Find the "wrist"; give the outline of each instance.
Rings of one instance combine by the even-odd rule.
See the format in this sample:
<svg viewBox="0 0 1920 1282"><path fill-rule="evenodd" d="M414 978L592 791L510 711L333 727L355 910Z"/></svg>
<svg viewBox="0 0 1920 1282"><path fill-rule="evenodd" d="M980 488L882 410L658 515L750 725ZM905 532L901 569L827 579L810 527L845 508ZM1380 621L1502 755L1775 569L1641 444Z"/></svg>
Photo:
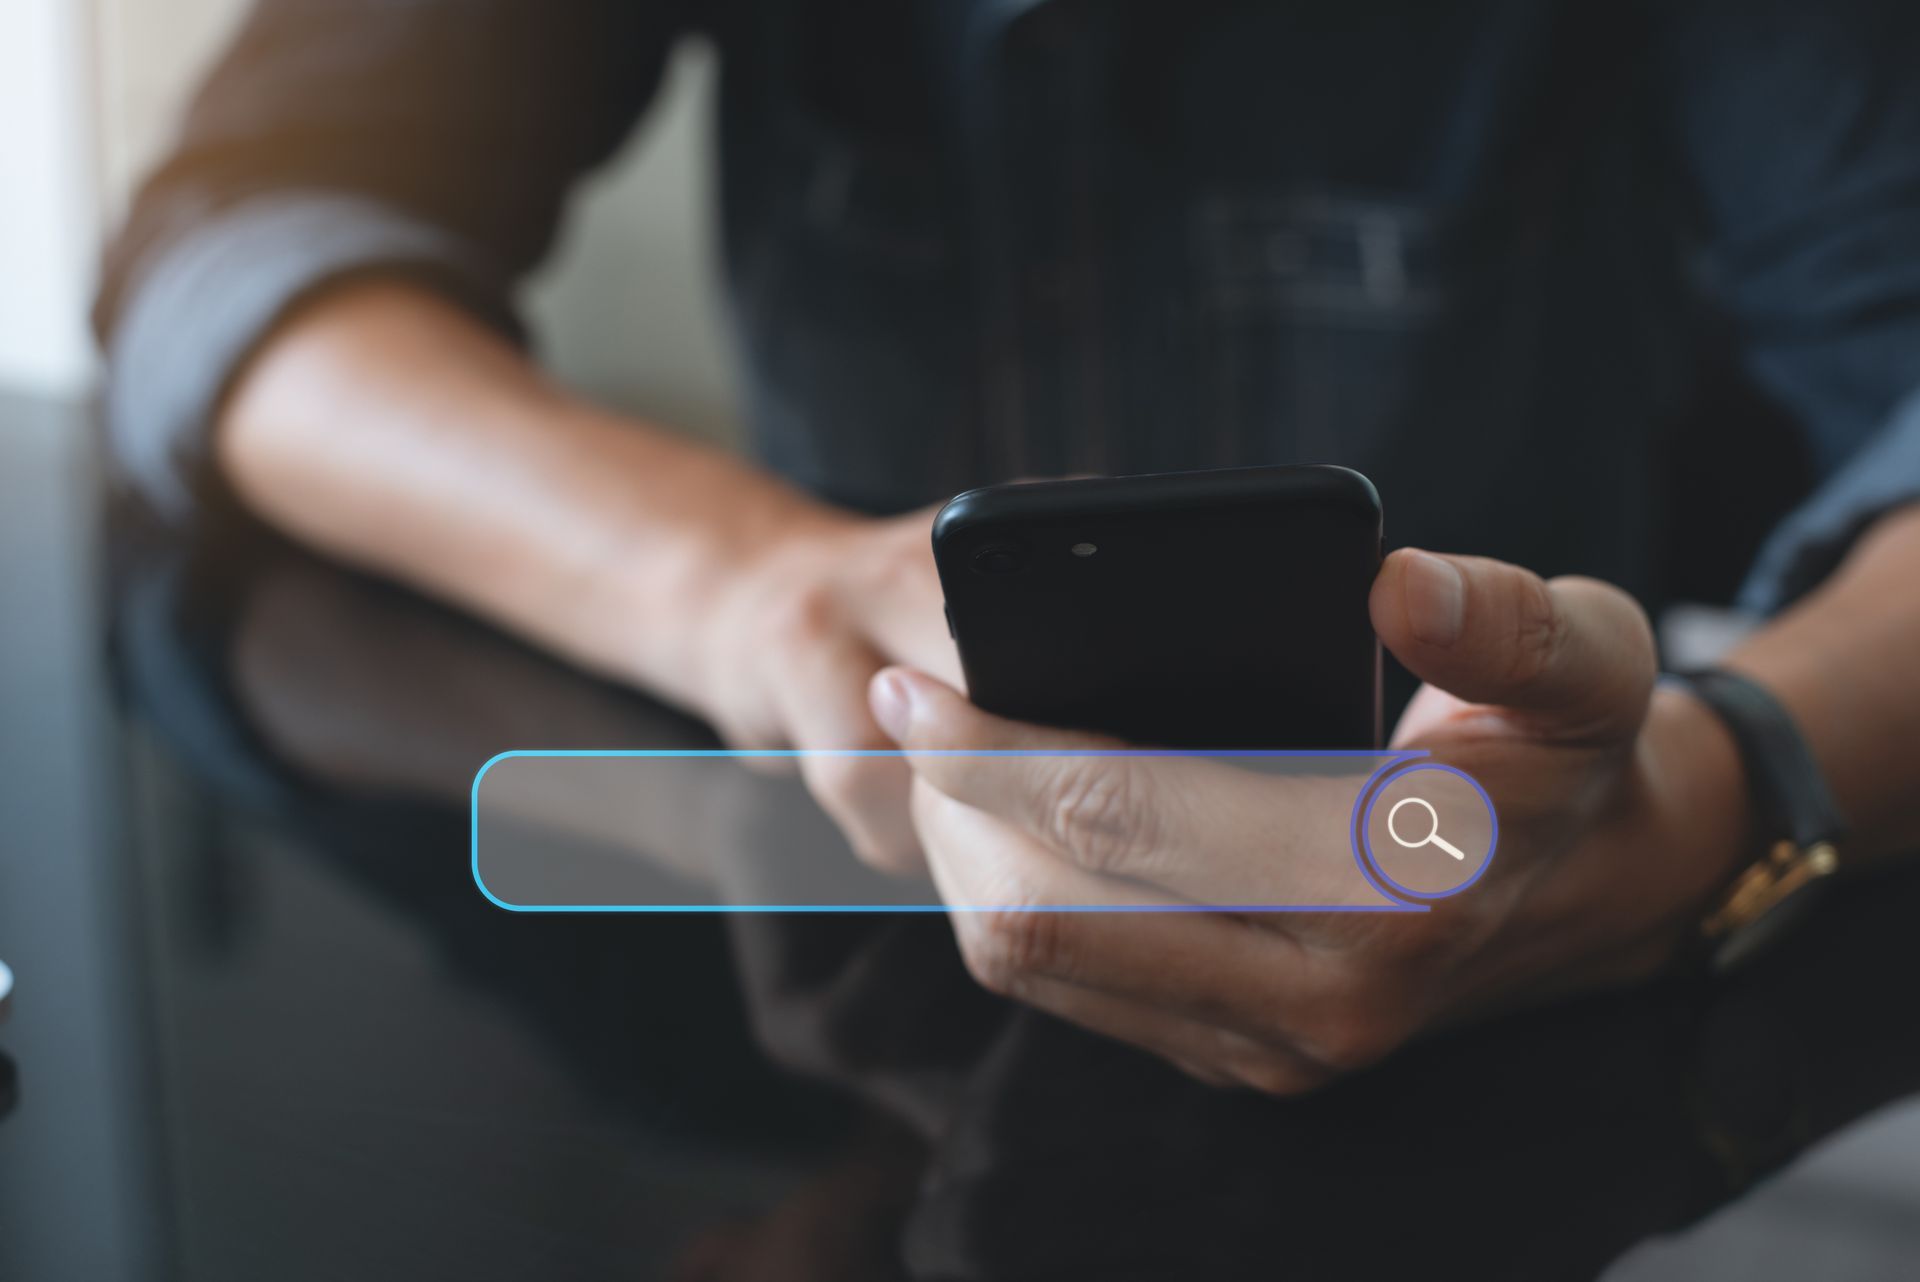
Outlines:
<svg viewBox="0 0 1920 1282"><path fill-rule="evenodd" d="M1727 885L1752 861L1759 842L1751 791L1736 741L1720 717L1686 689L1664 682L1655 690L1641 738L1640 766L1652 798L1659 834L1657 844L1673 877L1668 898L1680 926L1694 931Z"/></svg>
<svg viewBox="0 0 1920 1282"><path fill-rule="evenodd" d="M1825 776L1792 715L1764 683L1725 667L1687 674L1678 680L1725 724L1738 748L1764 853L1747 864L1718 900L1702 927L1703 938L1711 945L1714 968L1724 970L1741 964L1789 929L1826 888L1824 879L1839 869L1838 844L1847 825L1827 786Z"/></svg>
<svg viewBox="0 0 1920 1282"><path fill-rule="evenodd" d="M720 641L748 639L738 621L771 586L801 573L801 562L820 560L814 551L859 523L858 519L821 503L724 450L689 441L675 441L678 455L666 469L655 459L646 493L630 496L605 560L619 627L625 631L629 665L623 677L700 711L706 710L715 666L726 662Z"/></svg>

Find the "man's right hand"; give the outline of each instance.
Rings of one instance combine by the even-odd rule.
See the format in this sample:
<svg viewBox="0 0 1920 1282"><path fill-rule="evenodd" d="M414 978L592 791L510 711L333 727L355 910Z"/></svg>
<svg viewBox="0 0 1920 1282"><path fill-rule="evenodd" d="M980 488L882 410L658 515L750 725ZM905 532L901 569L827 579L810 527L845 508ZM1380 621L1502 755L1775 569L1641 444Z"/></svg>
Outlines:
<svg viewBox="0 0 1920 1282"><path fill-rule="evenodd" d="M884 521L820 514L774 536L766 548L718 586L702 621L690 701L735 747L813 750L893 750L894 744L872 719L866 689L874 673L893 663L923 663L950 682L959 683L958 658L944 626L941 594L930 546L931 508ZM919 853L908 811L910 772L898 757L804 756L799 765L813 795L841 827L862 859L895 870L919 867Z"/></svg>
<svg viewBox="0 0 1920 1282"><path fill-rule="evenodd" d="M890 749L867 712L866 683L883 666L903 663L958 682L929 544L930 512L872 521L826 507L727 452L587 405L547 381L527 358L459 309L409 283L364 278L318 293L283 320L239 375L222 411L214 444L222 471L253 510L305 543L458 604L585 668L647 689L709 719L739 748ZM907 771L896 758L803 758L806 781L866 859L884 866L911 865L917 852L906 813Z"/></svg>

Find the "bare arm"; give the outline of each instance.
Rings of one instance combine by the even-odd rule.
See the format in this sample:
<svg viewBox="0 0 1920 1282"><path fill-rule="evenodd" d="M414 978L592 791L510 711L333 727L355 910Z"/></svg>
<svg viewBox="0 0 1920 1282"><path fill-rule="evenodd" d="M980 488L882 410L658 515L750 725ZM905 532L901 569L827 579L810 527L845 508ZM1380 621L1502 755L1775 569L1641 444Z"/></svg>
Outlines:
<svg viewBox="0 0 1920 1282"><path fill-rule="evenodd" d="M659 624L708 609L717 587L783 534L844 521L736 458L648 425L625 422L567 396L489 329L424 291L399 284L366 283L335 290L296 312L264 345L224 407L217 430L216 456L241 497L263 516L319 549L458 603L604 674L643 683L685 702L698 702L685 630Z"/></svg>
<svg viewBox="0 0 1920 1282"><path fill-rule="evenodd" d="M942 620L924 512L882 522L819 504L733 455L604 412L568 396L484 326L422 289L371 281L341 287L294 311L244 370L217 423L216 458L243 500L267 519L316 548L453 602L601 674L643 686L707 719L740 746L836 749L886 746L865 705L866 680L887 662L906 661L952 675L956 665ZM864 854L881 862L914 860L902 765L888 761L810 758L801 764L811 787Z"/></svg>
<svg viewBox="0 0 1920 1282"><path fill-rule="evenodd" d="M1787 706L1807 736L1851 828L1852 840L1843 846L1843 858L1850 864L1920 848L1920 792L1914 788L1913 746L1920 733L1920 673L1914 662L1920 643L1920 506L1911 506L1877 521L1830 580L1742 647L1728 661L1769 687Z"/></svg>

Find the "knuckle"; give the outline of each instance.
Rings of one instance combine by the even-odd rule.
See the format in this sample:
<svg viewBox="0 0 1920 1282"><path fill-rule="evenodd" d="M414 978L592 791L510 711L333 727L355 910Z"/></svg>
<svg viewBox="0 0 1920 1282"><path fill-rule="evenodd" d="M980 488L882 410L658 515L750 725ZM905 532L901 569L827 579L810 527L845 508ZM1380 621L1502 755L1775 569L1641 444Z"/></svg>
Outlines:
<svg viewBox="0 0 1920 1282"><path fill-rule="evenodd" d="M1336 1073L1354 1072L1380 1062L1406 1039L1401 1020L1380 999L1378 985L1352 984L1346 998L1333 1004L1315 1019L1311 1027L1303 1030L1303 1048L1316 1063Z"/></svg>
<svg viewBox="0 0 1920 1282"><path fill-rule="evenodd" d="M824 812L833 817L856 857L865 865L886 872L911 871L921 866L921 852L913 831L909 804L911 781L898 761L886 758L810 755L803 760L801 769L809 792Z"/></svg>
<svg viewBox="0 0 1920 1282"><path fill-rule="evenodd" d="M1001 996L1018 997L1024 990L1026 981L1055 967L1061 954L1060 915L1045 910L1008 907L971 914L971 930L962 930L962 952L969 971L984 988Z"/></svg>
<svg viewBox="0 0 1920 1282"><path fill-rule="evenodd" d="M930 544L922 533L912 543L900 545L879 560L874 569L875 587L889 595L914 595L925 591L935 576Z"/></svg>
<svg viewBox="0 0 1920 1282"><path fill-rule="evenodd" d="M777 638L788 643L815 643L827 639L839 630L841 613L839 603L833 591L824 584L813 583L800 586L782 596L774 609L769 628Z"/></svg>
<svg viewBox="0 0 1920 1282"><path fill-rule="evenodd" d="M784 726L764 707L742 698L727 704L716 705L708 713L710 723L728 748L748 751L774 749L786 746L790 738ZM739 764L751 772L769 775L787 775L796 772L797 763L789 758L751 756L739 758Z"/></svg>
<svg viewBox="0 0 1920 1282"><path fill-rule="evenodd" d="M1048 839L1075 862L1094 871L1118 871L1132 862L1133 856L1149 842L1142 826L1149 821L1134 803L1136 788L1133 771L1116 758L1081 758L1066 763L1053 790L1046 823Z"/></svg>
<svg viewBox="0 0 1920 1282"><path fill-rule="evenodd" d="M1513 632L1507 676L1512 683L1522 685L1540 678L1551 670L1565 641L1566 623L1554 600L1549 586L1535 575L1521 575L1521 586L1514 602Z"/></svg>
<svg viewBox="0 0 1920 1282"><path fill-rule="evenodd" d="M968 973L985 990L1001 997L1017 997L1018 979L983 929L976 923L964 920L957 932L962 959Z"/></svg>
<svg viewBox="0 0 1920 1282"><path fill-rule="evenodd" d="M1615 664L1609 667L1621 684L1620 698L1642 700L1658 675L1659 647L1653 623L1641 603L1630 593L1612 583L1581 576L1560 576L1551 581L1550 586L1557 592L1576 595L1590 601L1590 612L1596 620L1605 620L1596 626L1612 629Z"/></svg>
<svg viewBox="0 0 1920 1282"><path fill-rule="evenodd" d="M889 779L887 769L890 762L882 758L839 756L813 756L806 759L809 787L821 800L852 806L875 802L882 796Z"/></svg>
<svg viewBox="0 0 1920 1282"><path fill-rule="evenodd" d="M1398 1040L1385 1021L1368 1015L1353 1015L1334 1021L1331 1026L1322 1028L1316 1038L1316 1059L1327 1067L1341 1073L1356 1071L1379 1063L1397 1044Z"/></svg>

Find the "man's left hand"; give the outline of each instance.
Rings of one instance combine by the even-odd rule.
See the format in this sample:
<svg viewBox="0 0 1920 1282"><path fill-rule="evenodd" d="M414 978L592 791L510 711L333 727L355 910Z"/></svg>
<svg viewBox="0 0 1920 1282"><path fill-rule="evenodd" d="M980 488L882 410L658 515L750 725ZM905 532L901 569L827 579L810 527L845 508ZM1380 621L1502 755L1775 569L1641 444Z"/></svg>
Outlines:
<svg viewBox="0 0 1920 1282"><path fill-rule="evenodd" d="M980 749L1071 752L1110 743L987 715L933 677L897 667L876 675L870 692L876 718L912 756L915 826L946 902L1001 907L952 915L967 966L989 988L1162 1055L1203 1080L1293 1094L1375 1061L1424 1030L1558 994L1644 978L1671 961L1732 871L1747 838L1744 792L1734 746L1713 715L1683 693L1655 689L1656 653L1644 612L1618 588L1578 577L1547 580L1498 561L1403 550L1388 558L1371 593L1371 619L1385 646L1425 683L1399 724L1393 743L1462 769L1485 786L1500 819L1500 857L1473 888L1422 913L1236 912L1047 912L1047 904L1316 903L1293 861L1273 857L1270 834L1313 824L1286 789L1250 792L1247 773L1200 760L1155 770L1139 759L1082 756L984 757Z"/></svg>

